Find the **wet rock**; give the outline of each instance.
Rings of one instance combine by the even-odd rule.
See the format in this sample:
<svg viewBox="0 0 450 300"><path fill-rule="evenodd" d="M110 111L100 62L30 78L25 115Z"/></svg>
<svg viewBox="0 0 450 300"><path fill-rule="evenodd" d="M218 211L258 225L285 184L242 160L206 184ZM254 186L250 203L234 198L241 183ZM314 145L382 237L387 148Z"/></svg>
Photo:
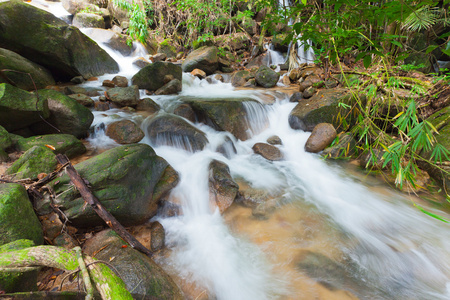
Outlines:
<svg viewBox="0 0 450 300"><path fill-rule="evenodd" d="M136 106L139 100L139 89L137 85L133 85L129 87L118 87L110 89L106 92L108 97L113 103L118 105L121 106Z"/></svg>
<svg viewBox="0 0 450 300"><path fill-rule="evenodd" d="M113 231L109 229L96 234L93 238L88 240L83 248L84 253L92 256L95 252L95 257L100 260L106 260L119 272L128 290L133 292L136 298L149 297L153 299L170 300L180 300L184 299L182 293L173 281L159 266L154 263L152 259L129 246ZM110 260L111 256L115 259ZM121 247L124 245L128 247Z"/></svg>
<svg viewBox="0 0 450 300"><path fill-rule="evenodd" d="M314 153L320 152L333 142L337 134L335 129L332 124L326 123L321 123L316 125L311 134L306 142L305 147L305 151L309 152Z"/></svg>
<svg viewBox="0 0 450 300"><path fill-rule="evenodd" d="M187 56L182 65L183 72L190 72L196 69L200 69L204 71L208 75L213 74L218 68L218 51L217 47L213 46L209 47L205 46L193 51Z"/></svg>
<svg viewBox="0 0 450 300"><path fill-rule="evenodd" d="M28 197L26 189L22 185L13 183L0 184L0 245L1 245L21 239L28 239L33 241L37 245L43 244L43 235L40 222L35 214L31 203Z"/></svg>
<svg viewBox="0 0 450 300"><path fill-rule="evenodd" d="M5 174L13 180L18 180L28 178L33 179L37 179L38 174L43 173L51 173L55 168L57 164L56 155L49 148L40 146L34 146L28 150L16 161L6 170Z"/></svg>
<svg viewBox="0 0 450 300"><path fill-rule="evenodd" d="M252 215L257 218L260 219L267 219L271 213L275 212L275 211L278 205L278 203L277 199L270 199L257 204L256 205L252 210Z"/></svg>
<svg viewBox="0 0 450 300"><path fill-rule="evenodd" d="M98 101L100 102L95 102L94 108L96 109L94 110L101 111L106 111L110 109L110 106L108 102L104 102Z"/></svg>
<svg viewBox="0 0 450 300"><path fill-rule="evenodd" d="M7 131L11 132L41 121L41 116L46 119L50 114L46 98L38 102L36 96L32 93L27 92L6 83L0 83L0 126L3 126Z"/></svg>
<svg viewBox="0 0 450 300"><path fill-rule="evenodd" d="M70 81L71 83L76 84L80 84L85 82L85 79L81 76L77 76L73 77Z"/></svg>
<svg viewBox="0 0 450 300"><path fill-rule="evenodd" d="M73 99L57 91L51 90L39 90L39 99L46 99L49 107L50 115L47 121L49 122L54 126L51 126L46 122L41 121L33 125L31 129L36 134L46 134L59 133L54 127L58 128L60 133L70 134L80 138L86 137L91 124L92 124L94 117L90 110Z"/></svg>
<svg viewBox="0 0 450 300"><path fill-rule="evenodd" d="M282 145L282 141L281 138L275 135L273 136L272 136L267 139L267 143L271 145Z"/></svg>
<svg viewBox="0 0 450 300"><path fill-rule="evenodd" d="M144 98L140 100L139 101L136 107L136 109L139 111L146 111L153 114L154 113L158 112L160 110L160 106L150 98Z"/></svg>
<svg viewBox="0 0 450 300"><path fill-rule="evenodd" d="M68 95L68 96L76 101L80 104L86 107L91 107L95 105L95 101L93 99L86 95L82 94L70 94L72 95Z"/></svg>
<svg viewBox="0 0 450 300"><path fill-rule="evenodd" d="M47 86L56 84L51 74L48 70L41 66L12 51L6 49L0 48L0 70L4 70L0 79L0 83L14 83L16 87L26 90L34 90L36 84L36 88L41 89ZM5 71L7 70L15 70L13 71Z"/></svg>
<svg viewBox="0 0 450 300"><path fill-rule="evenodd" d="M99 14L89 13L79 12L74 16L73 20L72 25L77 27L80 28L105 28L105 22L102 16L98 15Z"/></svg>
<svg viewBox="0 0 450 300"><path fill-rule="evenodd" d="M346 119L347 124L352 124L355 120L351 112L350 108L341 107L338 103L343 103L349 105L351 108L354 103L354 99L347 89L338 88L334 89L321 90L312 97L299 102L291 112L289 118L289 123L292 129L299 129L307 131L312 131L315 126L320 123L330 123L341 132L344 129L340 126L342 121L338 116L346 116L345 121ZM364 95L360 95L362 98L363 103L364 101Z"/></svg>
<svg viewBox="0 0 450 300"><path fill-rule="evenodd" d="M255 79L258 85L267 88L275 87L280 77L280 74L274 71L270 68L266 66L261 66L258 70L255 75Z"/></svg>
<svg viewBox="0 0 450 300"><path fill-rule="evenodd" d="M176 94L182 90L182 85L181 81L177 79L173 79L157 90L155 91L155 95L169 95Z"/></svg>
<svg viewBox="0 0 450 300"><path fill-rule="evenodd" d="M115 83L111 80L103 80L102 85L103 86L112 88L115 87Z"/></svg>
<svg viewBox="0 0 450 300"><path fill-rule="evenodd" d="M355 153L356 149L356 145L357 143L352 133L342 133L338 136L339 138L336 144L329 147L323 150L322 154L324 157L337 159L340 158L346 157L350 157Z"/></svg>
<svg viewBox="0 0 450 300"><path fill-rule="evenodd" d="M289 100L291 102L300 102L303 98L303 94L300 92L297 92L293 93Z"/></svg>
<svg viewBox="0 0 450 300"><path fill-rule="evenodd" d="M281 83L286 86L289 86L291 83L289 77L285 76L283 76L281 80Z"/></svg>
<svg viewBox="0 0 450 300"><path fill-rule="evenodd" d="M289 41L287 40L288 34L284 33L280 34L278 34L273 36L272 41L272 43L271 43L274 48L273 49L277 51L286 53L289 49Z"/></svg>
<svg viewBox="0 0 450 300"><path fill-rule="evenodd" d="M150 228L151 236L151 240L150 245L151 245L150 249L153 253L154 252L158 251L164 248L165 244L165 231L163 226L157 220L156 222L152 222Z"/></svg>
<svg viewBox="0 0 450 300"><path fill-rule="evenodd" d="M134 65L141 69L151 64L148 60L143 57L139 57L137 58L133 61L133 65Z"/></svg>
<svg viewBox="0 0 450 300"><path fill-rule="evenodd" d="M165 61L167 59L167 55L164 53L158 53L154 55L150 57L150 58L153 63L161 61Z"/></svg>
<svg viewBox="0 0 450 300"><path fill-rule="evenodd" d="M306 79L302 82L301 82L299 86L299 90L300 92L304 92L307 88L312 87L319 87L323 86L323 82L321 78L319 76L315 75L313 75L306 77Z"/></svg>
<svg viewBox="0 0 450 300"><path fill-rule="evenodd" d="M318 90L314 87L311 86L307 88L303 91L303 98L307 99L311 98L316 92Z"/></svg>
<svg viewBox="0 0 450 300"><path fill-rule="evenodd" d="M227 136L226 136L223 142L217 146L216 151L217 152L223 154L225 157L230 158L236 154L237 152L236 148L232 140Z"/></svg>
<svg viewBox="0 0 450 300"><path fill-rule="evenodd" d="M300 76L300 72L298 68L291 70L291 72L289 74L289 78L291 82L295 82L299 80Z"/></svg>
<svg viewBox="0 0 450 300"><path fill-rule="evenodd" d="M149 91L156 91L168 82L164 78L168 75L173 76L173 79L178 79L181 83L182 79L182 72L181 67L172 63L166 62L157 62L147 66L143 68L137 73L132 77L132 83L136 85L141 89L146 89Z"/></svg>
<svg viewBox="0 0 450 300"><path fill-rule="evenodd" d="M150 146L143 144L132 144L111 149L74 166L78 172L89 184L92 192L109 212L121 223L125 226L142 224L155 215L160 201L178 182L178 176L164 159L156 155ZM86 207L84 201L77 190L69 188L70 177L64 175L48 184L58 196L55 200L55 203L75 226L86 227L91 227L104 224L103 220L94 212L90 206ZM48 213L50 208L44 205L38 209L40 214Z"/></svg>
<svg viewBox="0 0 450 300"><path fill-rule="evenodd" d="M248 80L244 85L244 87L256 87L257 85L255 78L252 78Z"/></svg>
<svg viewBox="0 0 450 300"><path fill-rule="evenodd" d="M241 70L234 73L231 78L231 82L234 87L244 86L245 84L252 76L250 72L246 70Z"/></svg>
<svg viewBox="0 0 450 300"><path fill-rule="evenodd" d="M66 86L63 91L65 95L78 94L83 94L91 97L100 96L100 91L103 93L99 88L85 88L78 86Z"/></svg>
<svg viewBox="0 0 450 300"><path fill-rule="evenodd" d="M0 149L5 150L12 146L13 144L13 143L9 134L4 127L0 126Z"/></svg>
<svg viewBox="0 0 450 300"><path fill-rule="evenodd" d="M72 237L67 233L66 232L62 232L61 234L54 238L53 243L56 246L62 247L66 249L70 250L77 246L79 246L79 243Z"/></svg>
<svg viewBox="0 0 450 300"><path fill-rule="evenodd" d="M194 123L196 120L196 118L194 110L188 104L184 103L182 103L175 108L173 113L190 121Z"/></svg>
<svg viewBox="0 0 450 300"><path fill-rule="evenodd" d="M113 139L115 141L120 144L130 144L137 143L143 139L145 135L143 131L133 122L129 120L124 120L118 121L112 123L108 125L106 131L106 135Z"/></svg>
<svg viewBox="0 0 450 300"><path fill-rule="evenodd" d="M0 285L2 288L3 293L9 293L30 292L35 293L38 287L37 282L40 267L29 267L27 268L17 268L13 270L4 269L0 274ZM36 246L33 241L26 239L19 239L6 244L0 246L0 254L7 252L24 249L31 247ZM14 296L10 296L11 298L15 298Z"/></svg>
<svg viewBox="0 0 450 300"><path fill-rule="evenodd" d="M227 131L233 134L237 138L244 141L248 139L249 135L248 133L251 129L247 121L248 113L243 103L246 102L250 105L254 105L263 109L261 104L253 99L249 98L240 98L208 99L202 100L190 97L185 97L181 100L191 106L195 112L198 120L220 131ZM265 123L260 126L265 126Z"/></svg>
<svg viewBox="0 0 450 300"><path fill-rule="evenodd" d="M35 146L40 146L45 147L48 145L55 147L55 153L59 153L64 154L71 158L84 153L86 149L82 142L72 135L68 134L51 134L47 135L35 136L28 138L22 138L18 139L16 147L21 151L25 151Z"/></svg>
<svg viewBox="0 0 450 300"><path fill-rule="evenodd" d="M173 47L173 41L169 39L166 39L160 43L157 50L158 53L162 53L166 55L167 58L172 58L176 57L176 49L174 45Z"/></svg>
<svg viewBox="0 0 450 300"><path fill-rule="evenodd" d="M126 77L117 75L112 80L113 83L118 87L128 87L128 79Z"/></svg>
<svg viewBox="0 0 450 300"><path fill-rule="evenodd" d="M177 116L169 114L160 115L153 118L148 125L147 130L149 139L153 145L168 145L184 149L193 152L202 150L208 142L205 133L190 124L183 119Z"/></svg>
<svg viewBox="0 0 450 300"><path fill-rule="evenodd" d="M260 155L269 160L274 161L278 161L283 159L283 156L280 150L276 147L272 145L263 143L256 143L252 148L254 152L255 153Z"/></svg>
<svg viewBox="0 0 450 300"><path fill-rule="evenodd" d="M310 76L313 75L320 76L323 74L323 70L321 68L312 66L313 67L309 67L309 66L300 70L300 74L299 77L305 79Z"/></svg>
<svg viewBox="0 0 450 300"><path fill-rule="evenodd" d="M229 168L226 164L216 160L213 160L209 166L209 202L213 210L216 206L219 210L221 214L232 204L238 193L239 187L234 181L231 176Z"/></svg>
<svg viewBox="0 0 450 300"><path fill-rule="evenodd" d="M199 69L193 69L195 70L191 71L191 75L192 75L200 79L202 79L206 78L206 73L203 71Z"/></svg>
<svg viewBox="0 0 450 300"><path fill-rule="evenodd" d="M0 27L4 30L0 31L0 46L15 52L50 70L54 78L58 80L67 81L78 75L88 78L106 73L115 73L119 71L117 63L102 49L96 43L80 32L78 28L70 26L50 13L44 11L19 1L9 1L0 3Z"/></svg>

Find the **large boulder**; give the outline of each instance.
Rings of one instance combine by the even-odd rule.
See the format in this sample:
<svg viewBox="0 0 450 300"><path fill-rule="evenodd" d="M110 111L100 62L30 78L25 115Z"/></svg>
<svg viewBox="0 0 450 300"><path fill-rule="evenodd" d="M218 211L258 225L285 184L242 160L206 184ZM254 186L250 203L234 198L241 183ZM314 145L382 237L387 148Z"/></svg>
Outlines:
<svg viewBox="0 0 450 300"><path fill-rule="evenodd" d="M147 126L148 137L153 145L168 145L184 149L193 152L202 150L208 142L208 140L205 133L193 126L183 119L175 115L169 114L165 114L154 117Z"/></svg>
<svg viewBox="0 0 450 300"><path fill-rule="evenodd" d="M3 70L2 75L4 76L0 76L0 83L14 83L14 85L22 89L27 90L41 89L47 86L56 84L51 74L48 70L41 66L12 51L6 49L0 48L0 70Z"/></svg>
<svg viewBox="0 0 450 300"><path fill-rule="evenodd" d="M254 99L248 98L235 98L213 99L201 99L190 97L186 97L181 100L191 106L195 112L198 120L220 131L227 131L233 134L237 138L244 141L250 137L249 133L252 129L248 121L249 114L243 102L251 102L255 105L262 105Z"/></svg>
<svg viewBox="0 0 450 300"><path fill-rule="evenodd" d="M143 131L133 122L129 120L122 120L118 121L108 124L106 131L106 135L108 136L120 144L131 144L136 143L142 140L145 136Z"/></svg>
<svg viewBox="0 0 450 300"><path fill-rule="evenodd" d="M43 244L43 235L40 222L34 212L33 207L28 197L26 189L22 185L13 183L9 183L5 184L0 184L0 246L19 239L28 239L33 241L37 245Z"/></svg>
<svg viewBox="0 0 450 300"><path fill-rule="evenodd" d="M116 217L116 219L124 225L138 225L146 222L156 214L159 202L178 182L178 175L165 160L155 154L154 150L150 146L143 144L132 144L111 149L99 155L75 165L75 168L82 177L89 182L92 192L107 210ZM56 193L55 203L75 226L89 227L99 225L104 223L93 210L90 206L86 207L85 202L78 191L70 187L70 178L66 174L48 184ZM49 207L42 207L39 212L44 214Z"/></svg>
<svg viewBox="0 0 450 300"><path fill-rule="evenodd" d="M351 110L355 101L352 95L347 89L341 88L321 90L309 99L304 99L296 105L289 115L289 123L292 129L299 129L307 131L312 131L317 124L322 123L331 123L336 129L339 132L343 130L343 119L348 124L352 124L356 119L353 112ZM345 106L339 104L341 103ZM362 99L364 101L363 96Z"/></svg>
<svg viewBox="0 0 450 300"><path fill-rule="evenodd" d="M261 86L267 88L275 87L281 75L270 68L266 66L261 66L256 73L255 76L256 83Z"/></svg>
<svg viewBox="0 0 450 300"><path fill-rule="evenodd" d="M39 173L49 173L53 171L58 163L56 159L56 155L49 148L40 146L34 146L28 150L16 161L6 170L5 174L10 176L15 180L26 179L24 178L36 179Z"/></svg>
<svg viewBox="0 0 450 300"><path fill-rule="evenodd" d="M231 178L229 167L224 163L216 160L212 160L209 166L209 199L210 203L213 208L217 207L222 214L233 202L237 195L239 188L238 184Z"/></svg>
<svg viewBox="0 0 450 300"><path fill-rule="evenodd" d="M129 56L133 51L135 47L130 47L127 43L127 35L117 33L113 31L99 28L87 28L83 30L85 34L99 43L102 43L115 50L120 52L124 56Z"/></svg>
<svg viewBox="0 0 450 300"><path fill-rule="evenodd" d="M143 68L137 73L132 77L132 83L137 86L141 89L146 89L150 91L156 91L170 81L174 79L178 79L181 83L182 79L182 71L180 66L172 63L166 62L156 62Z"/></svg>
<svg viewBox="0 0 450 300"><path fill-rule="evenodd" d="M110 100L114 103L120 106L136 106L139 100L139 89L137 85L131 85L133 86L125 87L118 87L110 89L106 92L107 95L109 99Z"/></svg>
<svg viewBox="0 0 450 300"><path fill-rule="evenodd" d="M183 72L190 72L196 69L200 69L204 71L208 75L213 74L218 68L218 51L217 47L213 46L209 47L205 46L193 51L187 56L182 65Z"/></svg>
<svg viewBox="0 0 450 300"><path fill-rule="evenodd" d="M50 114L47 101L46 99L39 99L33 94L15 87L6 83L0 83L0 126L2 126L9 132L26 127L42 120L41 118L47 119Z"/></svg>
<svg viewBox="0 0 450 300"><path fill-rule="evenodd" d="M96 259L108 261L121 276L127 288L133 295L135 299L184 300L183 294L174 282L151 258L132 248L125 242L112 230L108 229L100 232L87 241L83 248L84 253L93 256L95 255Z"/></svg>
<svg viewBox="0 0 450 300"><path fill-rule="evenodd" d="M74 15L78 12L87 8L90 6L92 1L86 0L61 0L62 5L64 9L68 11L70 14Z"/></svg>
<svg viewBox="0 0 450 300"><path fill-rule="evenodd" d="M28 138L19 138L16 145L17 149L21 151L26 151L34 146L53 147L55 148L55 152L67 155L70 158L83 154L86 150L86 149L82 142L72 135L68 134L51 134L47 135L35 136Z"/></svg>
<svg viewBox="0 0 450 300"><path fill-rule="evenodd" d="M311 134L307 140L305 145L305 149L307 152L316 153L321 151L331 144L335 138L337 134L335 129L332 124L326 123L321 123L316 125Z"/></svg>
<svg viewBox="0 0 450 300"><path fill-rule="evenodd" d="M61 133L74 135L78 138L86 137L94 118L93 113L87 108L72 98L54 90L47 89L38 91L39 97L42 100L46 100L50 111L50 115L46 122L42 121L33 125L31 128L35 134L44 134ZM54 126L50 126L48 123L52 124Z"/></svg>
<svg viewBox="0 0 450 300"><path fill-rule="evenodd" d="M41 65L51 71L55 79L66 81L78 75L88 78L106 73L115 73L119 71L118 64L102 49L93 41L80 32L78 28L71 26L49 13L17 0L0 2L0 47L9 49Z"/></svg>

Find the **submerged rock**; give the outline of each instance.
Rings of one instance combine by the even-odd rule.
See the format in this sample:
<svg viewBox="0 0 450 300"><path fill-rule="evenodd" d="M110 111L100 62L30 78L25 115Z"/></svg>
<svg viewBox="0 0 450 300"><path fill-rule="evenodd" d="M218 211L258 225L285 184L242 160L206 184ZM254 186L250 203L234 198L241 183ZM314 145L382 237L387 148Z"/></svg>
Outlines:
<svg viewBox="0 0 450 300"><path fill-rule="evenodd" d="M154 117L147 126L148 136L152 144L157 145L168 145L194 152L202 150L208 142L208 140L205 133L193 126L183 119L175 115L167 114Z"/></svg>
<svg viewBox="0 0 450 300"><path fill-rule="evenodd" d="M119 71L117 63L102 49L96 43L80 32L78 28L70 26L50 13L19 1L0 2L0 45L0 46L13 51L41 65L51 71L56 80L68 81L75 76L81 75L85 78L101 75L105 73L115 73Z"/></svg>

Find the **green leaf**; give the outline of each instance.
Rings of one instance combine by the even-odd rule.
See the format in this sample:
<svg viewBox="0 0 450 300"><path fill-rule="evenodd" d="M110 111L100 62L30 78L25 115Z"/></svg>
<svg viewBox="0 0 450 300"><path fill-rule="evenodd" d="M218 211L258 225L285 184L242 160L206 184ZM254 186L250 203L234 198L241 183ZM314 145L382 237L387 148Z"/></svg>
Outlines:
<svg viewBox="0 0 450 300"><path fill-rule="evenodd" d="M439 46L437 45L432 45L428 46L428 47L426 51L426 55L427 54L431 52L437 48Z"/></svg>
<svg viewBox="0 0 450 300"><path fill-rule="evenodd" d="M364 67L367 68L369 67L372 61L371 55L366 55L363 60Z"/></svg>
<svg viewBox="0 0 450 300"><path fill-rule="evenodd" d="M395 40L392 40L391 43L396 46L400 48L403 48L403 45L399 42Z"/></svg>
<svg viewBox="0 0 450 300"><path fill-rule="evenodd" d="M426 210L420 206L416 204L413 205L416 207L422 212L432 217L445 223L450 223L449 221L442 217L438 215L433 213Z"/></svg>

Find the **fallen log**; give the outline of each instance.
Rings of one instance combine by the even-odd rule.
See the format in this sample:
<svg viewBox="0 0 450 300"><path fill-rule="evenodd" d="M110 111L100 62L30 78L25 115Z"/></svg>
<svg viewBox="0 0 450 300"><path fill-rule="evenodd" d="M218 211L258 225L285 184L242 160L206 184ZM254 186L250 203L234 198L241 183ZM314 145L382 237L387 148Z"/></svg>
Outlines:
<svg viewBox="0 0 450 300"><path fill-rule="evenodd" d="M117 220L112 214L108 212L95 196L92 193L88 187L83 179L72 165L66 155L61 154L57 154L56 158L61 165L66 165L66 171L72 182L79 192L82 197L105 222L108 226L114 230L117 234L133 248L149 256L152 256L152 252L144 246L129 233Z"/></svg>

